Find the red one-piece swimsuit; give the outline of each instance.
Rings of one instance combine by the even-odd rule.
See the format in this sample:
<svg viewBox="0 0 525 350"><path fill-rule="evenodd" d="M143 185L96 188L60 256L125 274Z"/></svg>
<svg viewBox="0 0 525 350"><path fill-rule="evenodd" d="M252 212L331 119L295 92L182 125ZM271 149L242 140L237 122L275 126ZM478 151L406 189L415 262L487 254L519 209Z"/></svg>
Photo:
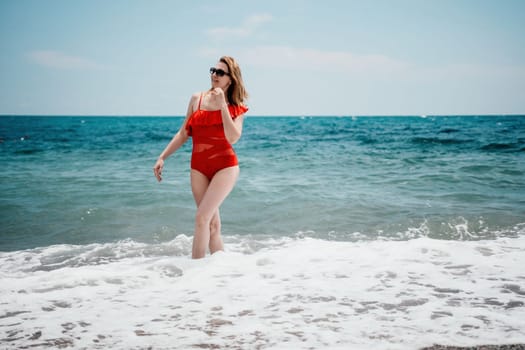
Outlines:
<svg viewBox="0 0 525 350"><path fill-rule="evenodd" d="M238 160L232 146L226 139L220 110L210 111L201 109L202 94L201 94L197 110L191 115L186 125L187 134L192 137L193 147L191 161L191 168L200 172L206 176L210 181L219 170L238 165ZM229 105L228 107L232 120L248 111L248 107Z"/></svg>

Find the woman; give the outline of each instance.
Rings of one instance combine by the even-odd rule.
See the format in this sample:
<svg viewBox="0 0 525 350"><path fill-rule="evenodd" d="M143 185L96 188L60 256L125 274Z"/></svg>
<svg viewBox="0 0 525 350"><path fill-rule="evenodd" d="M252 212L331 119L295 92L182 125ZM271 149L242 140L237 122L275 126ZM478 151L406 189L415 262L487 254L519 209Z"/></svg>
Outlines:
<svg viewBox="0 0 525 350"><path fill-rule="evenodd" d="M211 254L224 248L221 236L221 222L218 208L231 191L239 175L239 169L237 157L231 145L237 142L241 136L243 124L243 115L249 109L243 104L248 95L244 87L239 65L233 58L225 56L220 58L219 62L214 67L210 68L211 80L211 90L194 94L189 103L185 119L181 127L159 157L153 169L156 177L160 183L165 160L185 143L191 135L193 143L190 174L192 191L197 207L195 219L195 228L192 251L192 258L204 258L208 246Z"/></svg>

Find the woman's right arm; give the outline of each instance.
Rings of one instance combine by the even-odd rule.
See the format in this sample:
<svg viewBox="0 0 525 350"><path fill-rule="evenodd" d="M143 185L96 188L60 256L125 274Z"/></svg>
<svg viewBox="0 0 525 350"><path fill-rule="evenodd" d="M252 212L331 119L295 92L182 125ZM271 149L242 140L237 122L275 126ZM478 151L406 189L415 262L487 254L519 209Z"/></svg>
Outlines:
<svg viewBox="0 0 525 350"><path fill-rule="evenodd" d="M186 117L181 127L160 155L157 160L154 166L153 170L156 177L159 182L162 180L162 170L164 165L164 161L172 154L176 151L186 142L189 137L186 130L186 125L193 111L196 100L200 94L194 94L189 102L187 110Z"/></svg>

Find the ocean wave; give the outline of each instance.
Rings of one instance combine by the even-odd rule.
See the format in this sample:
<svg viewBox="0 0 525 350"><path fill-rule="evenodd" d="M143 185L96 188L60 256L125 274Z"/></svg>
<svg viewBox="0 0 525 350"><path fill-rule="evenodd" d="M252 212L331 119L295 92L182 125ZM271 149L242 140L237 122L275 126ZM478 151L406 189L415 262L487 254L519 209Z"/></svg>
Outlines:
<svg viewBox="0 0 525 350"><path fill-rule="evenodd" d="M461 131L460 129L450 128L444 128L440 130L439 133L445 133L447 134L460 132Z"/></svg>
<svg viewBox="0 0 525 350"><path fill-rule="evenodd" d="M484 151L523 151L522 145L517 143L488 143L490 144L483 145L480 149Z"/></svg>
<svg viewBox="0 0 525 350"><path fill-rule="evenodd" d="M4 263L12 271L30 272L43 271L51 271L66 268L74 268L84 266L107 264L125 259L134 258L152 258L164 256L187 256L191 254L191 239L184 235L180 235L170 241L161 243L151 244L139 242L129 239L111 243L96 243L84 245L73 245L61 244L9 253L0 253Z"/></svg>
<svg viewBox="0 0 525 350"><path fill-rule="evenodd" d="M21 155L32 155L41 153L45 151L46 150L35 148L33 149L21 149L14 151L14 154Z"/></svg>
<svg viewBox="0 0 525 350"><path fill-rule="evenodd" d="M456 145L470 143L473 141L469 139L452 139L448 138L430 137L413 137L411 140L412 143L422 145Z"/></svg>
<svg viewBox="0 0 525 350"><path fill-rule="evenodd" d="M167 133L145 132L147 133L143 134L149 139L155 141L168 141L174 136Z"/></svg>
<svg viewBox="0 0 525 350"><path fill-rule="evenodd" d="M459 168L459 170L465 172L469 173L476 174L484 173L492 171L496 168L495 167L491 165L481 164L477 165L473 165L463 166Z"/></svg>
<svg viewBox="0 0 525 350"><path fill-rule="evenodd" d="M277 249L293 242L309 239L323 241L363 243L377 241L386 242L405 241L423 238L436 239L450 241L468 241L495 240L501 238L519 237L525 235L525 223L516 224L510 227L498 229L489 229L482 218L470 221L460 216L446 222L424 219L419 223L403 229L396 229L396 224L389 228L365 232L347 232L341 231L319 232L311 230L300 231L289 235L248 234L240 235L224 235L223 239L228 251L246 255L256 254L262 250ZM0 252L0 263L3 271L30 273L41 271L52 271L61 269L110 264L124 260L136 258L151 259L170 257L186 257L191 256L192 237L180 233L174 238L166 241L156 242L141 242L129 238L115 242L101 243L94 243L82 245L60 244L24 250L8 252Z"/></svg>
<svg viewBox="0 0 525 350"><path fill-rule="evenodd" d="M191 255L192 238L181 233L173 239L165 242L153 243L139 242L129 238L124 240L108 243L96 243L81 245L60 244L25 250L9 252L0 252L0 261L4 270L12 272L19 271L23 273L42 271L52 271L67 268L76 268L84 266L101 265L117 262L122 260L135 258L186 257ZM229 250L244 254L253 254L262 249L282 246L294 238L288 237L279 238L247 235L249 236L225 236L224 238Z"/></svg>

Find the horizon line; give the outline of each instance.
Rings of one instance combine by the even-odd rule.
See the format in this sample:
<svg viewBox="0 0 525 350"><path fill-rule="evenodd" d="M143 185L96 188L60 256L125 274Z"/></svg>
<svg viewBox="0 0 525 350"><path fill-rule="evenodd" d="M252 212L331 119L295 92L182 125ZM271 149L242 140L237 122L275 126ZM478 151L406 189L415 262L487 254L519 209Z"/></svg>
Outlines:
<svg viewBox="0 0 525 350"><path fill-rule="evenodd" d="M256 115L249 115L248 118L257 117L265 118L278 117L303 118L322 118L333 117L346 118L369 117L419 117L423 118L432 117L478 117L525 116L525 113L491 113L489 114L361 114L334 114L318 115L314 114L310 115L302 114L294 114ZM182 118L186 116L182 115L159 115L107 114L37 114L0 114L0 118L7 117L64 117L109 118L113 117L117 118L121 117L138 118Z"/></svg>

